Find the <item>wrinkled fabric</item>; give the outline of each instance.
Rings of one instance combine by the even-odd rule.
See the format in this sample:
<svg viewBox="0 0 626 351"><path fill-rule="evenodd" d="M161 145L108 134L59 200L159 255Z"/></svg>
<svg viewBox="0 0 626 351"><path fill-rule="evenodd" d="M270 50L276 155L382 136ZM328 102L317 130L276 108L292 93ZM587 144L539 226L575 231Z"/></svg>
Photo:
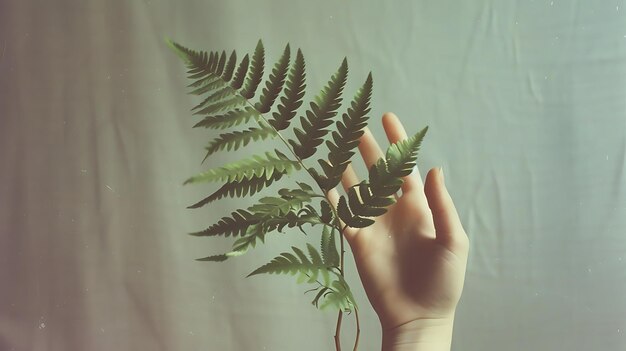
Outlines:
<svg viewBox="0 0 626 351"><path fill-rule="evenodd" d="M266 51L266 75L287 43L302 50L307 63L307 103L312 100L346 56L350 67L343 108L371 70L374 81L369 127L385 149L388 145L380 119L385 111L395 111L410 134L430 126L417 162L422 176L432 167L443 166L448 187L471 242L467 279L455 321L453 350L625 350L626 344L626 5L624 1L399 1L139 1L5 1L0 2L0 319L0 350L334 350L335 312L318 312L310 303L314 296L289 276L244 276L291 246L318 243L316 227L305 237L296 229L272 236L252 252L220 264L194 261L230 249L231 239L199 238L185 234L204 229L232 211L252 205L259 196L223 199L201 209L186 209L218 188L216 184L182 185L188 177L263 150L285 147L279 140L253 143L235 152L220 152L201 163L206 145L220 132L191 127L200 119L189 111L200 99L187 94L186 68L162 39L167 36L194 49L236 51L241 59L262 38ZM360 306L361 350L380 350L381 333L377 318L368 303L349 252L346 256L347 279ZM342 329L343 347L351 349L355 333L354 315L346 315ZM299 180L312 183L303 171L262 192L268 195ZM358 154L354 156L355 169L364 178L365 168Z"/></svg>

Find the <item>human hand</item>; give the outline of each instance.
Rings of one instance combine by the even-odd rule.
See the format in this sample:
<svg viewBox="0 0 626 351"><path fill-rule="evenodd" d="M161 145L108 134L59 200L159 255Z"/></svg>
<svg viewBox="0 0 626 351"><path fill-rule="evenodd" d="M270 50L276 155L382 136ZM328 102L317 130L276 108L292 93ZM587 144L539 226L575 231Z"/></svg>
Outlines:
<svg viewBox="0 0 626 351"><path fill-rule="evenodd" d="M402 193L384 215L375 218L375 223L365 228L346 228L344 235L351 247L360 277L369 300L379 317L384 334L422 326L449 325L451 330L455 311L463 289L469 246L469 242L451 198L446 189L441 171L433 167L428 174L424 185L418 170L403 178ZM367 127L359 143L359 150L368 169L384 154ZM389 142L394 143L408 137L397 116L386 112L382 121ZM343 175L342 184L345 190L361 181L350 164ZM340 196L335 188L328 193L329 200L336 206Z"/></svg>

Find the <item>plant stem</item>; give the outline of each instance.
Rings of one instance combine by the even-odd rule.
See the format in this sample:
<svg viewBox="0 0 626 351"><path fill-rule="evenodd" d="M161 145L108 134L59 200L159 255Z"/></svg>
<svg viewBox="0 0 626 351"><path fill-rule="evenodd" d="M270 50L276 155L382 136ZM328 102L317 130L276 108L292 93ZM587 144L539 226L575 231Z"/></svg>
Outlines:
<svg viewBox="0 0 626 351"><path fill-rule="evenodd" d="M303 161L293 150L289 144L278 130L274 126L269 123L262 113L260 113L248 99L244 98L247 103L258 112L260 117L267 125L271 127L274 131L281 139L293 155L301 165L313 179L324 195L325 199L328 199L328 194L318 182L314 175L311 172L305 165ZM340 337L341 325L343 317L343 312L340 308L338 315L335 338L336 351L341 351ZM340 241L341 252L340 263L340 275L345 278L344 271L344 232L348 225L345 225L340 233L341 238ZM337 211L334 206L330 206L336 220L339 224L339 217ZM358 333L357 335L357 345L358 343ZM256 120L260 123L258 119L254 119Z"/></svg>
<svg viewBox="0 0 626 351"><path fill-rule="evenodd" d="M336 347L336 351L341 351L340 338L340 334L343 312L340 307L338 314L335 339ZM345 278L344 269L344 238L343 233L347 226L345 225L340 234L341 238L340 239L340 252L341 250L340 259L340 272L341 276Z"/></svg>
<svg viewBox="0 0 626 351"><path fill-rule="evenodd" d="M305 165L302 159L296 154L282 135L274 126L269 123L262 113L260 113L248 99L244 98L247 103L258 112L259 112L259 115L266 124L271 127L274 131L281 139L287 147L292 154L305 170L309 173L319 187L319 184L316 179L313 175ZM320 185L320 188L323 192L324 190ZM258 118L257 121L258 123Z"/></svg>
<svg viewBox="0 0 626 351"><path fill-rule="evenodd" d="M342 319L343 315L343 311L340 309L338 316L338 317L335 336L334 335L336 351L341 351L340 335Z"/></svg>
<svg viewBox="0 0 626 351"><path fill-rule="evenodd" d="M344 234L343 234L348 225L346 224L341 230L340 248L341 252L340 263L340 271L342 276L345 277L344 272L344 251L345 253L344 244Z"/></svg>
<svg viewBox="0 0 626 351"><path fill-rule="evenodd" d="M360 335L360 325L359 320L358 309L356 308L353 310L355 311L356 325L357 326L356 333L356 338L353 350L356 351L358 350L359 339Z"/></svg>

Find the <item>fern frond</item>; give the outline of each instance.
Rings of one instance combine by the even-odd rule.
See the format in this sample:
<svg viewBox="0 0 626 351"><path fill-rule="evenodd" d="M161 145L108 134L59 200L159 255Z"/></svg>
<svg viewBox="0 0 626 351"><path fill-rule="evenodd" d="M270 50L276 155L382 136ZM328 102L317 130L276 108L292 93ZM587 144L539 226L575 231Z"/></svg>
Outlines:
<svg viewBox="0 0 626 351"><path fill-rule="evenodd" d="M256 204L249 208L256 214L267 217L277 217L285 215L292 210L299 211L304 205L306 203L310 201L310 197L302 196L290 197L292 198L264 197L259 200L259 204Z"/></svg>
<svg viewBox="0 0 626 351"><path fill-rule="evenodd" d="M244 87L240 93L245 99L249 99L253 98L256 92L257 87L261 83L263 74L265 61L264 52L264 48L261 40L259 40L255 49L252 59L250 70Z"/></svg>
<svg viewBox="0 0 626 351"><path fill-rule="evenodd" d="M321 239L321 251L323 262L327 265L331 267L338 267L340 263L340 257L336 246L335 231L330 229L328 226L323 226L322 234Z"/></svg>
<svg viewBox="0 0 626 351"><path fill-rule="evenodd" d="M201 127L212 129L223 129L246 123L253 117L256 119L261 116L258 111L251 107L247 107L244 109L239 108L223 114L213 115L205 117L203 120L195 124L192 128Z"/></svg>
<svg viewBox="0 0 626 351"><path fill-rule="evenodd" d="M277 229L282 233L285 226L291 228L297 226L301 227L304 224L308 223L315 224L321 223L315 219L318 217L307 212L304 216L295 214L294 211L290 211L284 215L277 217L266 217L251 225L246 228L246 234L237 239L232 246L232 251L228 253L210 256L200 260L222 262L230 257L242 255L252 248L255 248L257 243L260 241L264 243L266 235Z"/></svg>
<svg viewBox="0 0 626 351"><path fill-rule="evenodd" d="M340 106L342 100L341 95L346 82L348 71L348 67L347 60L344 58L341 65L335 74L331 78L325 87L310 105L311 109L306 111L307 118L300 117L302 129L298 128L294 128L294 133L298 141L288 140L293 148L295 154L303 160L315 154L317 147L323 142L322 138L329 132L326 128L332 124L331 118L336 115L336 111Z"/></svg>
<svg viewBox="0 0 626 351"><path fill-rule="evenodd" d="M242 209L240 209L232 213L230 217L222 217L217 223L202 231L190 233L189 234L193 236L218 236L222 235L226 237L231 236L238 236L244 234L250 226L259 223L261 219L259 216L254 215L247 211Z"/></svg>
<svg viewBox="0 0 626 351"><path fill-rule="evenodd" d="M221 79L219 77L217 78L213 75L207 77L191 83L187 87L192 89L187 94L196 95L202 95L206 93L213 92L224 87L228 85ZM195 108L199 108L199 106L195 106Z"/></svg>
<svg viewBox="0 0 626 351"><path fill-rule="evenodd" d="M340 275L338 280L334 280L331 284L331 289L324 294L324 301L319 308L323 310L332 307L348 312L358 308L356 301L347 283Z"/></svg>
<svg viewBox="0 0 626 351"><path fill-rule="evenodd" d="M236 240L233 244L233 250L241 250L248 249L251 247L255 247L258 241L264 242L265 236L277 229L282 233L285 226L291 228L298 226L301 231L306 235L302 228L303 224L309 224L313 225L320 224L324 224L319 220L319 216L315 212L310 205L306 205L296 213L292 210L281 216L263 218L260 222L250 226L244 236Z"/></svg>
<svg viewBox="0 0 626 351"><path fill-rule="evenodd" d="M371 219L362 217L357 215L352 212L348 206L344 196L341 196L338 203L337 209L338 215L344 222L346 224L351 227L356 228L361 228L366 227L374 223L375 221Z"/></svg>
<svg viewBox="0 0 626 351"><path fill-rule="evenodd" d="M239 90L242 86L249 68L249 56L250 55L246 54L238 66L233 79L231 83L231 87L235 90Z"/></svg>
<svg viewBox="0 0 626 351"><path fill-rule="evenodd" d="M328 160L320 159L318 161L325 175L319 178L318 182L325 192L335 187L340 181L343 174L355 152L351 151L359 146L359 138L364 134L363 129L367 124L368 117L367 114L370 110L369 106L371 97L373 83L371 73L370 73L362 87L357 92L347 112L342 115L343 121L336 121L337 131L333 131L332 135L334 143L329 140L325 141L329 149Z"/></svg>
<svg viewBox="0 0 626 351"><path fill-rule="evenodd" d="M191 79L199 78L207 75L211 70L218 58L217 57L215 51L208 54L206 52L198 51L187 48L180 44L166 37L166 42L186 64L189 70L188 72L190 80Z"/></svg>
<svg viewBox="0 0 626 351"><path fill-rule="evenodd" d="M242 97L237 95L233 95L226 99L206 105L205 101L209 103L212 102L207 99L200 104L195 107L193 109L200 109L192 114L195 115L202 115L214 113L226 110L231 110L242 106L248 102Z"/></svg>
<svg viewBox="0 0 626 351"><path fill-rule="evenodd" d="M199 95L224 86L231 78L233 65L236 58L234 50L226 66L224 64L226 60L226 55L223 50L221 56L216 52L207 53L207 52L191 50L175 42L170 39L166 39L167 44L182 58L188 68L188 78L194 81L188 86L197 88L190 93Z"/></svg>
<svg viewBox="0 0 626 351"><path fill-rule="evenodd" d="M211 195L196 203L186 208L198 208L203 206L216 200L218 200L226 196L237 197L242 197L248 194L253 195L262 189L270 185L274 182L282 178L288 172L284 171L285 172L274 172L270 178L266 178L265 176L258 177L254 177L250 179L245 179L241 181L235 181L226 183Z"/></svg>
<svg viewBox="0 0 626 351"><path fill-rule="evenodd" d="M273 118L268 121L277 131L287 129L297 110L302 104L306 86L305 81L306 77L305 70L305 62L304 57L300 49L298 49L295 62L291 69L286 83L286 87L284 95L280 100L281 101L277 108L277 112L272 113Z"/></svg>
<svg viewBox="0 0 626 351"><path fill-rule="evenodd" d="M289 67L290 55L290 48L288 43L281 57L274 67L268 81L266 82L266 86L262 91L259 101L254 107L261 113L269 112L276 99L282 90L285 82L285 78Z"/></svg>
<svg viewBox="0 0 626 351"><path fill-rule="evenodd" d="M307 243L308 257L303 251L296 247L292 246L292 250L296 255L286 252L282 253L270 262L258 268L249 274L247 277L263 273L272 274L281 274L300 275L299 280L302 280L302 277L307 277L307 282L311 283L316 282L317 278L321 274L327 283L329 280L329 267L324 264L318 252L312 245Z"/></svg>
<svg viewBox="0 0 626 351"><path fill-rule="evenodd" d="M237 59L237 56L235 50L233 50L226 65L224 69L224 71L221 77L225 82L229 82L231 79L233 74Z"/></svg>
<svg viewBox="0 0 626 351"><path fill-rule="evenodd" d="M363 181L349 189L348 194L349 207L344 195L340 197L337 209L339 217L349 226L357 228L365 227L373 224L374 220L365 217L375 217L384 214L387 206L395 203L395 195L403 183L402 177L409 175L416 164L417 153L428 128L428 127L409 138L390 145L385 155L369 168L369 181Z"/></svg>
<svg viewBox="0 0 626 351"><path fill-rule="evenodd" d="M213 91L227 86L227 84L222 79L211 76L211 77L195 82L193 82L186 87L191 88L196 88L188 93L190 94L195 95L201 95L205 93Z"/></svg>
<svg viewBox="0 0 626 351"><path fill-rule="evenodd" d="M245 254L247 250L243 249L238 251L234 250L223 254L214 255L202 258L196 259L198 261L206 261L221 262L226 260L231 257L241 256L241 255Z"/></svg>
<svg viewBox="0 0 626 351"><path fill-rule="evenodd" d="M221 76L223 72L224 66L225 68L226 58L226 52L224 51L222 51L219 60L217 64L217 68L215 70L215 74L219 76Z"/></svg>
<svg viewBox="0 0 626 351"><path fill-rule="evenodd" d="M326 200L322 200L320 203L321 209L321 217L320 217L322 221L323 222L327 224L332 225L335 217L331 208L331 206Z"/></svg>
<svg viewBox="0 0 626 351"><path fill-rule="evenodd" d="M299 162L290 159L277 149L274 149L274 155L266 151L264 155L255 155L250 158L231 163L202 173L186 180L183 184L222 181L230 182L235 181L240 181L254 177L261 177L270 178L275 171L283 172L284 171L291 172L293 169L298 170L302 167ZM240 142L242 140L236 140L230 139L229 143Z"/></svg>
<svg viewBox="0 0 626 351"><path fill-rule="evenodd" d="M279 190L280 198L276 197L264 197L258 200L258 203L249 207L245 210L241 209L232 212L230 216L222 217L219 221L203 231L188 233L194 236L240 236L263 235L278 228L281 233L285 226L293 227L297 225L300 226L306 223L319 224L318 218L317 214L308 210L302 211L307 203L311 201L313 194L304 189L288 189L284 188ZM299 214L304 212L305 216Z"/></svg>
<svg viewBox="0 0 626 351"><path fill-rule="evenodd" d="M233 250L247 250L255 247L257 242L260 241L264 243L265 236L277 229L282 233L285 226L294 227L299 219L296 214L291 211L282 217L269 218L265 218L260 222L249 227L245 235L238 239L233 244Z"/></svg>
<svg viewBox="0 0 626 351"><path fill-rule="evenodd" d="M278 135L274 129L263 123L261 128L251 127L246 130L223 133L218 137L210 142L208 146L206 147L207 153L202 163L212 154L225 148L230 151L231 149L236 150L242 146L246 146L251 141L265 140L270 137L274 138Z"/></svg>

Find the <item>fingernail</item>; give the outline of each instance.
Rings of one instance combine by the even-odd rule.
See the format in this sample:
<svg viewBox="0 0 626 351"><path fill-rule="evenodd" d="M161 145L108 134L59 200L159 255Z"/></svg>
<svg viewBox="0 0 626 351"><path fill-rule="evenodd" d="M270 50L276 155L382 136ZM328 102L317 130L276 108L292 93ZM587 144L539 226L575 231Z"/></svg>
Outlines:
<svg viewBox="0 0 626 351"><path fill-rule="evenodd" d="M443 169L443 167L439 167L440 177L442 181L445 181Z"/></svg>

